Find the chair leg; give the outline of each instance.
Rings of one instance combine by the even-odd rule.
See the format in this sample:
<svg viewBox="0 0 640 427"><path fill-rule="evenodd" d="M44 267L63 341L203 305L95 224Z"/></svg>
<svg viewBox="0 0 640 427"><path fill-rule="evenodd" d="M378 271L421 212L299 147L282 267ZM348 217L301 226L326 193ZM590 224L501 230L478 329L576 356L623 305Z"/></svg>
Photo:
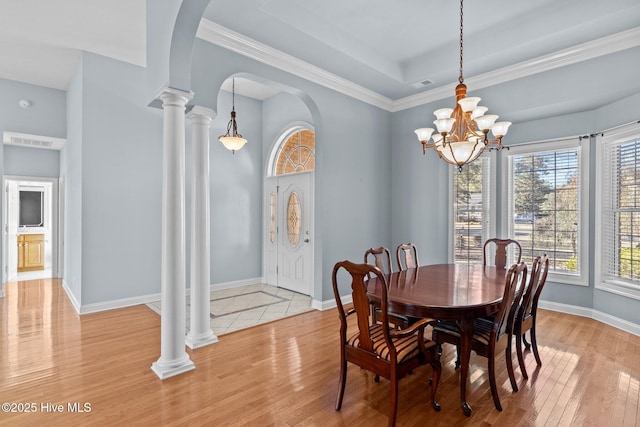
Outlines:
<svg viewBox="0 0 640 427"><path fill-rule="evenodd" d="M456 369L460 368L461 364L461 360L460 347L458 346L456 346L456 356L455 369Z"/></svg>
<svg viewBox="0 0 640 427"><path fill-rule="evenodd" d="M522 338L526 349L529 349L530 347L530 343L526 340L526 336L524 332L522 335Z"/></svg>
<svg viewBox="0 0 640 427"><path fill-rule="evenodd" d="M441 407L436 399L436 395L442 370L441 361L437 360L431 363L433 372L431 382L431 403L435 411L441 411Z"/></svg>
<svg viewBox="0 0 640 427"><path fill-rule="evenodd" d="M488 358L488 370L490 382L490 387L495 406L497 410L502 411L502 407L499 399L496 382L495 373L495 358L493 354L490 354Z"/></svg>
<svg viewBox="0 0 640 427"><path fill-rule="evenodd" d="M374 382L378 383L380 380L380 376L376 374L374 378Z"/></svg>
<svg viewBox="0 0 640 427"><path fill-rule="evenodd" d="M533 351L537 364L537 365L541 366L542 364L539 354L537 345L536 330L536 325L535 318L534 316L532 327L530 331L531 339L531 344Z"/></svg>
<svg viewBox="0 0 640 427"><path fill-rule="evenodd" d="M528 374L525 367L523 351L522 346L522 339L524 335L524 334L517 333L516 335L515 333L516 341L516 348L519 365L522 374L525 379L528 379Z"/></svg>
<svg viewBox="0 0 640 427"><path fill-rule="evenodd" d="M343 355L340 370L339 388L337 397L336 401L335 410L338 411L342 408L341 407L345 389L347 372L347 363Z"/></svg>
<svg viewBox="0 0 640 427"><path fill-rule="evenodd" d="M512 337L510 337L507 346L505 350L505 357L507 364L507 369L512 388L513 391L515 392L519 391L515 377L512 358L512 348L511 350L512 342Z"/></svg>
<svg viewBox="0 0 640 427"><path fill-rule="evenodd" d="M390 427L394 427L396 422L398 401L398 380L397 375L395 369L392 369L390 373L390 384L391 388L390 395L390 411L388 425Z"/></svg>

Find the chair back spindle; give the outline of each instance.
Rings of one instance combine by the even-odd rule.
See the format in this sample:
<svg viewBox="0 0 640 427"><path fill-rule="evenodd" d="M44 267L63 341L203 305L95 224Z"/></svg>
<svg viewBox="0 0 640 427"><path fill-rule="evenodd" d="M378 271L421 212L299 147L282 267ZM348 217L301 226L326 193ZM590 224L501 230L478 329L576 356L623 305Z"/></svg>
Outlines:
<svg viewBox="0 0 640 427"><path fill-rule="evenodd" d="M404 271L402 270L417 268L419 264L417 249L415 245L411 243L401 244L396 248L396 259L399 271Z"/></svg>
<svg viewBox="0 0 640 427"><path fill-rule="evenodd" d="M486 241L483 246L483 264L486 265L488 260L487 255L487 250L490 245L495 245L495 255L494 260L496 268L505 269L507 264L507 250L509 245L513 245L515 251L516 251L514 264L518 264L521 262L522 252L522 247L518 241L511 239L507 239L491 238Z"/></svg>

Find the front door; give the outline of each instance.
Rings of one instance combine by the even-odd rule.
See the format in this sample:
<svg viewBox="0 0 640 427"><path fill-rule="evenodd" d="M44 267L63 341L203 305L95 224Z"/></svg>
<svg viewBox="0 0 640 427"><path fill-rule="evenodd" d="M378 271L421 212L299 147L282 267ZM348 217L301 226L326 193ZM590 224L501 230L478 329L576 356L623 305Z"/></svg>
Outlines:
<svg viewBox="0 0 640 427"><path fill-rule="evenodd" d="M310 295L312 288L312 241L313 222L312 207L312 173L298 173L267 178L265 189L266 214L265 241L265 278L267 283L288 289L306 295Z"/></svg>

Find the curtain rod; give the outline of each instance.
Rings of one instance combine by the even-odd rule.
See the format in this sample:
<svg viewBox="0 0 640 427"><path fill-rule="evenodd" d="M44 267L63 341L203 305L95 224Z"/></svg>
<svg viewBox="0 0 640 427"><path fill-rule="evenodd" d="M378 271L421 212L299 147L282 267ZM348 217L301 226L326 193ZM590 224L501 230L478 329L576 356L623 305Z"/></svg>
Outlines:
<svg viewBox="0 0 640 427"><path fill-rule="evenodd" d="M528 145L533 144L548 143L552 142L567 141L577 139L581 142L583 139L587 139L591 136L588 134L582 134L578 135L575 135L563 137L559 137L547 139L531 141L524 142L511 145L503 145L503 148L516 147Z"/></svg>
<svg viewBox="0 0 640 427"><path fill-rule="evenodd" d="M606 129L606 130L598 131L595 133L589 136L594 137L598 135L604 136L605 132L611 132L611 131L630 126L640 124L640 120L635 120L637 121L634 121L623 124Z"/></svg>

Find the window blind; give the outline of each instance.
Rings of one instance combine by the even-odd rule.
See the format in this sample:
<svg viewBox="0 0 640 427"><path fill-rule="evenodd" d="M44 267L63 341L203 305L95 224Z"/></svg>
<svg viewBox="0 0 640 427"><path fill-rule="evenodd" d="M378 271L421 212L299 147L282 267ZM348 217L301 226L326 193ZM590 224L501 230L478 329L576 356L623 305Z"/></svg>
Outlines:
<svg viewBox="0 0 640 427"><path fill-rule="evenodd" d="M602 218L602 237L601 258L602 272L604 280L617 279L640 284L640 139L635 139L604 143L604 169L602 187L602 205L600 206Z"/></svg>
<svg viewBox="0 0 640 427"><path fill-rule="evenodd" d="M555 150L525 152L509 156L508 227L510 237L519 241L523 249L523 261L530 263L537 256L546 253L550 259L550 271L572 275L579 275L582 260L580 252L581 234L581 185L580 146L570 148Z"/></svg>
<svg viewBox="0 0 640 427"><path fill-rule="evenodd" d="M461 262L482 263L482 246L487 237L489 226L491 203L490 167L491 163L490 157L484 156L465 166L461 172L454 172L453 178L454 248L454 262Z"/></svg>

